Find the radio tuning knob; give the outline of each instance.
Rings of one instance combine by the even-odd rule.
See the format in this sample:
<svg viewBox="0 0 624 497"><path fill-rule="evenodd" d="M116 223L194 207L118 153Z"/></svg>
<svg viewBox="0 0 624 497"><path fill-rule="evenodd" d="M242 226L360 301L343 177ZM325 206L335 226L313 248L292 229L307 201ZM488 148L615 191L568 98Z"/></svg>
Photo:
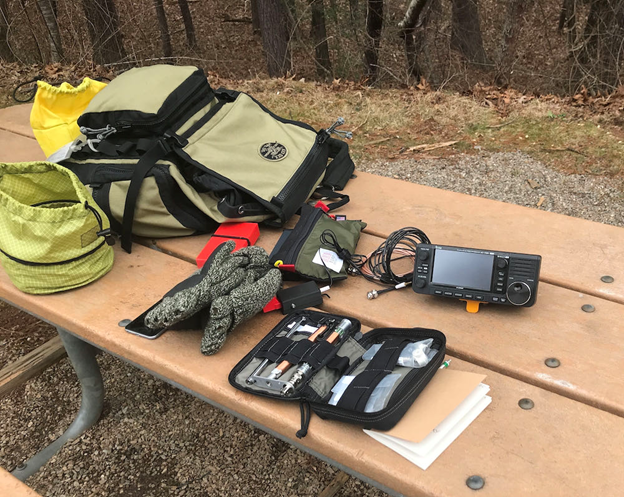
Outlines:
<svg viewBox="0 0 624 497"><path fill-rule="evenodd" d="M502 258L498 258L497 261L497 268L500 269L504 269L507 265L508 263L506 259Z"/></svg>
<svg viewBox="0 0 624 497"><path fill-rule="evenodd" d="M417 287L419 288L423 288L426 284L426 283L425 279L421 278L416 278L413 284Z"/></svg>
<svg viewBox="0 0 624 497"><path fill-rule="evenodd" d="M421 250L418 254L418 259L422 261L424 261L428 259L429 257L429 253L428 251Z"/></svg>
<svg viewBox="0 0 624 497"><path fill-rule="evenodd" d="M531 296L531 290L529 286L524 282L515 282L510 284L507 290L507 297L510 303L514 305L520 306L526 304L530 300Z"/></svg>

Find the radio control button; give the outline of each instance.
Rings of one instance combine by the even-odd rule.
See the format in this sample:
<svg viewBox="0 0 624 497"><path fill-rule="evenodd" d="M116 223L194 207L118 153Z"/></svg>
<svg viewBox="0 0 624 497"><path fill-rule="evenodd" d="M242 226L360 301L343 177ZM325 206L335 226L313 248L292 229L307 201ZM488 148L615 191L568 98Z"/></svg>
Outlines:
<svg viewBox="0 0 624 497"><path fill-rule="evenodd" d="M456 293L454 293L454 297L463 297L463 294L458 292Z"/></svg>
<svg viewBox="0 0 624 497"><path fill-rule="evenodd" d="M437 295L441 295L444 293L440 290L436 290L433 292Z"/></svg>
<svg viewBox="0 0 624 497"><path fill-rule="evenodd" d="M443 293L445 294L443 295L448 296L453 296L453 292L449 292L447 291Z"/></svg>
<svg viewBox="0 0 624 497"><path fill-rule="evenodd" d="M485 299L484 298L482 295L477 295L476 294L475 299L480 301Z"/></svg>
<svg viewBox="0 0 624 497"><path fill-rule="evenodd" d="M424 250L420 250L418 254L418 259L422 261L424 261L428 260L429 256L429 252Z"/></svg>
<svg viewBox="0 0 624 497"><path fill-rule="evenodd" d="M498 274L499 277L502 277L498 279L501 279L505 276L505 272L501 271L499 271Z"/></svg>
<svg viewBox="0 0 624 497"><path fill-rule="evenodd" d="M507 299L503 297L501 297L500 300L501 303L506 303L507 301Z"/></svg>
<svg viewBox="0 0 624 497"><path fill-rule="evenodd" d="M494 302L498 302L499 300L499 298L497 297L492 297L492 301Z"/></svg>
<svg viewBox="0 0 624 497"><path fill-rule="evenodd" d="M468 299L472 299L473 297L473 295L471 294L465 294L465 297Z"/></svg>
<svg viewBox="0 0 624 497"><path fill-rule="evenodd" d="M498 258L496 264L497 268L502 269L506 268L506 267L508 264L507 260L503 258Z"/></svg>
<svg viewBox="0 0 624 497"><path fill-rule="evenodd" d="M416 278L413 283L417 288L423 288L426 284L426 280L422 278Z"/></svg>

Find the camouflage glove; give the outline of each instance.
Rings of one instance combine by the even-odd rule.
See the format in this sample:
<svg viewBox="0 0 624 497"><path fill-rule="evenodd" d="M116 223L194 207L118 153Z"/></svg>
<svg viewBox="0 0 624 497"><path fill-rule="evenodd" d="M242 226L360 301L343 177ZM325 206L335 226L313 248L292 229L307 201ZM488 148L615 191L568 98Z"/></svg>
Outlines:
<svg viewBox="0 0 624 497"><path fill-rule="evenodd" d="M240 255L240 251L231 253L235 246L235 241L228 241L217 248L212 263L207 270L202 269L200 273L194 275L180 284L181 289L174 288L169 296L165 296L160 304L147 314L145 318L145 326L154 329L167 328L194 315L211 304L214 299L230 292L244 281L246 274L243 266L247 264L248 258Z"/></svg>
<svg viewBox="0 0 624 497"><path fill-rule="evenodd" d="M249 255L250 262L246 269L245 277L241 285L234 289L227 295L219 296L212 302L201 345L201 352L206 355L212 355L219 351L223 345L227 336L238 324L260 312L267 303L274 297L281 286L282 281L281 272L276 268L270 266L267 253L259 247L248 247L237 252L244 252Z"/></svg>

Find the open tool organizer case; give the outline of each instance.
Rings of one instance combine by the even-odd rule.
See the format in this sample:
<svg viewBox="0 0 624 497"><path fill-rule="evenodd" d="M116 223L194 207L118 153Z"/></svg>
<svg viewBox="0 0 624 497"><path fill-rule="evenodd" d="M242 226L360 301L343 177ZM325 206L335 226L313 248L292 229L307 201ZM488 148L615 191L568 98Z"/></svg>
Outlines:
<svg viewBox="0 0 624 497"><path fill-rule="evenodd" d="M296 437L303 438L307 433L311 410L324 419L332 419L361 425L369 429L389 430L398 422L434 375L444 360L446 345L446 336L438 330L419 328L378 328L362 334L360 321L349 317L308 310L291 314L285 318L251 351L230 372L229 381L236 389L266 397L300 402L302 425ZM414 368L397 365L397 359L407 344L419 342L430 338L434 340L430 347L435 353L424 367ZM284 372L274 386L291 381L300 366L307 364L312 368L302 383L287 395L282 394L279 389L268 390L259 377L267 378L285 360L294 365ZM376 386L391 373L400 375L385 400L382 408L373 412L363 412ZM313 343L309 339L313 332L298 332L287 337L291 330L288 325L297 322L301 318L305 318L304 324L314 329L324 324L329 324L328 332ZM332 390L343 376L355 376L335 406L329 403L333 394ZM348 319L353 325L333 343L328 343L326 339L343 319ZM362 358L373 344L383 344L370 361ZM255 371L257 380L250 382L250 378ZM262 371L257 371L263 363Z"/></svg>

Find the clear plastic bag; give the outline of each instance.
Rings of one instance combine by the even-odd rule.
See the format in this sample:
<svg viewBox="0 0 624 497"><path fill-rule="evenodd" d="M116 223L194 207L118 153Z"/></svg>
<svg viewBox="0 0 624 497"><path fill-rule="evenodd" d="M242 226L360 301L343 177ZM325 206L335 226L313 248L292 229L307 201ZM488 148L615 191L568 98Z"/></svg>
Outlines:
<svg viewBox="0 0 624 497"><path fill-rule="evenodd" d="M328 403L331 405L336 405L342 396L344 392L349 385L353 380L355 376L344 375L340 379L334 386L331 390L333 393Z"/></svg>
<svg viewBox="0 0 624 497"><path fill-rule="evenodd" d="M364 411L365 413L377 412L385 407L396 382L402 375L394 373L393 374L389 374L382 379L372 392L366 404Z"/></svg>
<svg viewBox="0 0 624 497"><path fill-rule="evenodd" d="M432 349L433 339L428 339L417 342L411 343L405 346L400 355L397 361L397 365L400 366L414 368L421 368L427 365L437 352L437 349ZM374 344L363 354L362 359L367 361L371 360L382 346L384 344Z"/></svg>
<svg viewBox="0 0 624 497"><path fill-rule="evenodd" d="M422 341L408 344L402 351L397 361L397 365L405 367L416 368L421 368L427 365L433 357L437 353L437 349L431 349L431 345L433 344L433 339L428 339Z"/></svg>

